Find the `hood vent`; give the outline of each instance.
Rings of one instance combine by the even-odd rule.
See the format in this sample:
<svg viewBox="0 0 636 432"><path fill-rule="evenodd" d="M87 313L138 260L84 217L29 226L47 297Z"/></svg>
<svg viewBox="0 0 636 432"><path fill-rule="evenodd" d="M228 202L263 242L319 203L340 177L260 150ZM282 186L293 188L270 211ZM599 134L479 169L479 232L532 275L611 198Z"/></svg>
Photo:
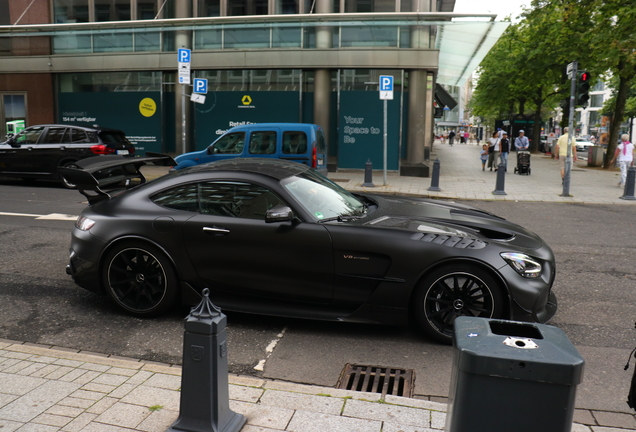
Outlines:
<svg viewBox="0 0 636 432"><path fill-rule="evenodd" d="M418 233L413 235L411 238L415 240L438 244L450 247L464 249L481 249L483 248L488 244L480 240L467 237L461 237L450 235L430 233L426 234L422 234Z"/></svg>

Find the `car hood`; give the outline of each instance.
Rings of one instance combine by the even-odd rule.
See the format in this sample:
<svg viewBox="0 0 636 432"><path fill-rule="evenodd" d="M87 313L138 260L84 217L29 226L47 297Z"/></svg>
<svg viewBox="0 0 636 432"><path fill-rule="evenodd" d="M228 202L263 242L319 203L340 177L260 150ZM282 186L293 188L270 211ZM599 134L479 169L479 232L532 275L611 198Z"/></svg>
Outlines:
<svg viewBox="0 0 636 432"><path fill-rule="evenodd" d="M429 234L432 242L438 236L447 236L478 240L486 244L490 242L501 242L528 249L538 249L545 246L543 241L534 233L516 224L488 212L464 205L450 202L404 197L367 196L378 204L378 209L360 221L365 225L371 227L400 229L410 231L425 236Z"/></svg>

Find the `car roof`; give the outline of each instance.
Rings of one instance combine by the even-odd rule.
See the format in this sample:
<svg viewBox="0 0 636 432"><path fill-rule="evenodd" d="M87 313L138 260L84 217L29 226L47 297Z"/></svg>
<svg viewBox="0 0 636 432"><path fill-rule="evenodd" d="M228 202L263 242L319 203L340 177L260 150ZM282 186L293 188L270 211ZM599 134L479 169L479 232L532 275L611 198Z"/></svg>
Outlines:
<svg viewBox="0 0 636 432"><path fill-rule="evenodd" d="M239 130L246 129L254 127L280 128L291 129L298 128L296 129L305 128L320 128L320 126L314 124L304 123L250 123L250 124L235 126L229 130Z"/></svg>
<svg viewBox="0 0 636 432"><path fill-rule="evenodd" d="M309 167L300 163L271 158L233 158L225 160L198 165L178 171L177 173L189 174L224 171L245 172L265 175L279 180L308 171Z"/></svg>

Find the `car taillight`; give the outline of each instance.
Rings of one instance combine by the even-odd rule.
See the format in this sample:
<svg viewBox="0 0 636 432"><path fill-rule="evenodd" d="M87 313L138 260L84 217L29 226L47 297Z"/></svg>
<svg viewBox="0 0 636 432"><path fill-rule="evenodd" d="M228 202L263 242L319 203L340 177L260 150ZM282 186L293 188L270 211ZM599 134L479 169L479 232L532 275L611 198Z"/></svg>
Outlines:
<svg viewBox="0 0 636 432"><path fill-rule="evenodd" d="M132 145L129 149L129 152L132 156L135 152L135 147L133 146Z"/></svg>
<svg viewBox="0 0 636 432"><path fill-rule="evenodd" d="M96 154L98 155L102 155L111 154L115 152L115 149L104 145L99 144L101 145L97 145L91 146L91 151Z"/></svg>
<svg viewBox="0 0 636 432"><path fill-rule="evenodd" d="M317 147L314 146L312 152L311 163L311 167L315 169L316 167L317 169Z"/></svg>

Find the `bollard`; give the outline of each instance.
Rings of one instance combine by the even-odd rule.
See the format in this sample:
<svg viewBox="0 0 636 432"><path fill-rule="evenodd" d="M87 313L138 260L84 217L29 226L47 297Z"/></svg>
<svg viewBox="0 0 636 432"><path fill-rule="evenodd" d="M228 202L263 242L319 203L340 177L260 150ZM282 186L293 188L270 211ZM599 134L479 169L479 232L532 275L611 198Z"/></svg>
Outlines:
<svg viewBox="0 0 636 432"><path fill-rule="evenodd" d="M433 164L433 171L431 181L431 186L427 189L430 191L441 191L441 188L439 187L440 167L440 163L439 159L436 159Z"/></svg>
<svg viewBox="0 0 636 432"><path fill-rule="evenodd" d="M365 172L364 183L361 185L364 187L374 187L374 185L372 182L372 163L369 158L365 165Z"/></svg>
<svg viewBox="0 0 636 432"><path fill-rule="evenodd" d="M635 190L636 170L632 165L627 169L626 182L624 188L624 192L623 196L619 197L620 199L629 200L636 200L636 198L634 195Z"/></svg>
<svg viewBox="0 0 636 432"><path fill-rule="evenodd" d="M496 188L493 192L494 195L507 195L504 189L505 187L505 165L502 163L500 163L497 168Z"/></svg>
<svg viewBox="0 0 636 432"><path fill-rule="evenodd" d="M245 417L230 410L229 405L228 363L227 352L226 316L209 300L209 289L205 288L202 293L203 297L200 303L192 309L185 322L180 408L179 417L166 432L186 431L191 432L238 432L246 422Z"/></svg>

